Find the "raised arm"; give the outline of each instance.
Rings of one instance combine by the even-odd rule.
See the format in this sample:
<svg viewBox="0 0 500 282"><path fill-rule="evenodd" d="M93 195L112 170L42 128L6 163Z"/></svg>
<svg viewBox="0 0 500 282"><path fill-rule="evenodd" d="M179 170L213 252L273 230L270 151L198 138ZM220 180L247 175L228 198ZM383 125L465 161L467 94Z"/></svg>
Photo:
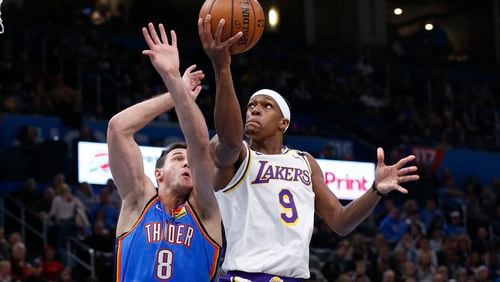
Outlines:
<svg viewBox="0 0 500 282"><path fill-rule="evenodd" d="M411 181L415 181L419 179L418 175L414 174L417 170L417 166L403 167L407 164L415 159L415 156L409 156L400 160L395 165L387 166L384 162L384 153L381 147L377 149L377 160L376 177L374 185L375 189L371 189L365 193L360 197L344 207L341 204L324 182L323 173L315 159L307 153L307 156L312 168L312 178L313 188L316 195L316 210L318 214L328 225L332 230L341 235L346 235L361 223L372 211L383 195L391 191L396 190L402 193L408 193L400 184Z"/></svg>
<svg viewBox="0 0 500 282"><path fill-rule="evenodd" d="M140 152L138 144L134 141L134 134L145 126L162 113L172 109L174 105L171 97L169 93L165 93L132 106L120 112L111 118L108 125L107 135L110 169L117 187L119 193L123 201L127 201L131 199L133 203L145 197L148 199L155 193L153 185L144 172L142 156ZM202 71L194 71L196 66L192 64L185 72L183 76L184 84L193 89L192 96L194 98L199 94L200 90L199 84L204 75Z"/></svg>
<svg viewBox="0 0 500 282"><path fill-rule="evenodd" d="M243 134L243 121L240 106L235 91L230 67L231 61L231 57L229 49L231 45L241 38L242 34L241 31L226 41L221 42L221 36L225 21L224 19L221 20L214 35L211 33L211 15L207 15L205 19L198 18L198 29L200 38L204 49L211 61L215 72L216 86L216 93L214 117L215 117L215 125L218 136L212 140L211 146L212 156L217 167L224 167L231 166L236 163L242 151L245 152L242 146Z"/></svg>
<svg viewBox="0 0 500 282"><path fill-rule="evenodd" d="M179 71L179 59L176 34L174 31L170 31L171 39L170 44L163 25L159 25L160 38L151 23L149 25L149 34L147 29L143 28L144 36L150 49L142 53L149 56L153 65L160 75L170 92L174 102L179 120L179 123L186 140L188 151L187 156L193 179L195 208L200 212L203 221L212 219L220 221L220 215L213 190L213 165L209 151L209 147L208 130L203 115L194 101L189 96L189 91L182 81Z"/></svg>

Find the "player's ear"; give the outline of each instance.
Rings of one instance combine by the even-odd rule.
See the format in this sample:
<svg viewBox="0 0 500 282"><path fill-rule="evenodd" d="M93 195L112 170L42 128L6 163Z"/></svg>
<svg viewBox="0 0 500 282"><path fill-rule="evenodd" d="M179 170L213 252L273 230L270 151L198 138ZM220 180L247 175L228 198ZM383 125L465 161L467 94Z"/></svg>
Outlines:
<svg viewBox="0 0 500 282"><path fill-rule="evenodd" d="M286 128L287 129L289 125L289 120L284 118L281 118L280 122L279 127L281 131L281 132L285 132Z"/></svg>
<svg viewBox="0 0 500 282"><path fill-rule="evenodd" d="M158 168L156 168L154 172L155 177L157 181L158 181L163 178L163 174L162 170L161 170Z"/></svg>

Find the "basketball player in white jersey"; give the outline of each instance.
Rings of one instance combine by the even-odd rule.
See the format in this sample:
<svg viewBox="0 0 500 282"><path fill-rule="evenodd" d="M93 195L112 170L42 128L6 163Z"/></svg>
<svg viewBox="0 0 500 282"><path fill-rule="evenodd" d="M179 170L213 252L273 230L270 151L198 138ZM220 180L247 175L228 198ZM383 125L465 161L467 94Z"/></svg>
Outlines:
<svg viewBox="0 0 500 282"><path fill-rule="evenodd" d="M415 156L409 156L390 166L385 165L383 149L378 148L375 184L364 195L344 207L326 185L319 165L309 153L289 149L283 145L283 136L290 123L291 115L288 105L281 95L274 91L266 89L258 91L252 95L247 105L246 121L243 125L239 104L234 89L230 67L231 57L227 48L241 37L240 33L222 43L220 37L224 23L220 23L214 35L210 31L211 17L207 17L198 21L199 33L203 47L212 62L215 71L216 87L215 125L218 134L211 142L211 153L216 166L215 182L216 194L225 228L227 244L226 254L222 268L228 273L219 281L301 281L309 277L309 244L313 229L314 211L320 216L332 230L341 235L347 235L370 214L383 195L395 190L404 193L408 191L400 185L405 182L418 180L417 166L403 167L414 160ZM249 138L249 143L243 142L243 133Z"/></svg>

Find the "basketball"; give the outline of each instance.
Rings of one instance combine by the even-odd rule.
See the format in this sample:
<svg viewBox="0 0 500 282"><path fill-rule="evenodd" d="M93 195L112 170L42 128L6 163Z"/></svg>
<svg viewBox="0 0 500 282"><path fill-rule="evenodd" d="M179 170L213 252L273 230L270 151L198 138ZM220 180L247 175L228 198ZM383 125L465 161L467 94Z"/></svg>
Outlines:
<svg viewBox="0 0 500 282"><path fill-rule="evenodd" d="M265 16L262 8L258 1L254 0L206 0L202 6L200 12L199 17L205 19L207 14L211 14L211 26L212 34L215 34L218 25L221 19L225 19L225 23L221 37L221 41L225 41L240 31L243 31L243 36L235 43L230 48L231 54L239 54L249 50L259 41L263 33L265 25Z"/></svg>

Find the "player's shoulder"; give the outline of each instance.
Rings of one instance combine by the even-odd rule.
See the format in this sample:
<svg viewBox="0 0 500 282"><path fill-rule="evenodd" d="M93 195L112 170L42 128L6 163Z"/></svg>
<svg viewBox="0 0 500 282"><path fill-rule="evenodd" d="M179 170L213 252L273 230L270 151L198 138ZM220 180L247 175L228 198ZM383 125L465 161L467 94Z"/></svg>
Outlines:
<svg viewBox="0 0 500 282"><path fill-rule="evenodd" d="M300 150L299 149L287 148L288 151L293 154L301 157L310 159L314 159L314 158L309 152Z"/></svg>

